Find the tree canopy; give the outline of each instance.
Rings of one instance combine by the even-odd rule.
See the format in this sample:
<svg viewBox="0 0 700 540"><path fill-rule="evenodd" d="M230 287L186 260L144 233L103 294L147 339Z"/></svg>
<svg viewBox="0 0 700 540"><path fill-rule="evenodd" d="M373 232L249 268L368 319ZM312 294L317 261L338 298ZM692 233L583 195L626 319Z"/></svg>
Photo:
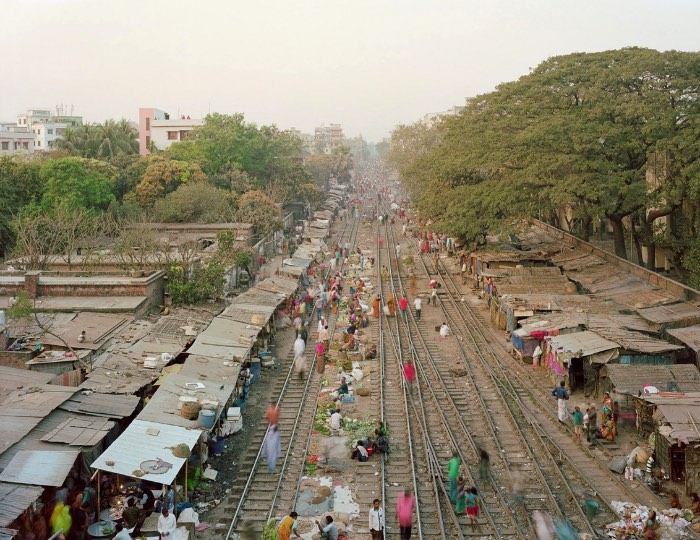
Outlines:
<svg viewBox="0 0 700 540"><path fill-rule="evenodd" d="M40 166L40 177L45 186L40 205L46 210L60 205L64 206L98 210L105 210L115 198L112 192L112 183L116 173L110 165L100 161L75 157L68 157L45 162Z"/></svg>
<svg viewBox="0 0 700 540"><path fill-rule="evenodd" d="M439 223L468 241L477 241L483 237L479 223L492 222L493 228L517 216L538 215L547 217L563 211L584 237L594 219L607 219L612 223L617 255L625 256L623 219L639 214L657 219L678 207L692 188L697 175L700 146L697 142L700 122L700 54L629 48L598 53L579 53L550 58L519 80L499 85L495 91L474 98L458 117L442 120L436 127L401 126L393 132L389 160L396 164L420 207L435 209ZM649 162L659 156L665 159L664 181L652 186L647 180Z"/></svg>

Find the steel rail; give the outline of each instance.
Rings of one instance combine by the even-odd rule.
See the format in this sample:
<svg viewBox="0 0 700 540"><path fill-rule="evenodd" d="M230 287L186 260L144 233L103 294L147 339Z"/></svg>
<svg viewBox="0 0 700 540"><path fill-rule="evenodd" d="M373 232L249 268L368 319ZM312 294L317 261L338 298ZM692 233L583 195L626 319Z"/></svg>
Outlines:
<svg viewBox="0 0 700 540"><path fill-rule="evenodd" d="M236 526L256 474L257 469L260 464L264 448L266 435L262 441L252 465L235 511L232 517L231 522L226 535L225 540L230 540ZM280 474L280 479L278 482L271 504L271 509L268 515L268 520L271 516L280 488L285 466L287 462L291 448L291 444L297 429L303 407L308 393L308 389L312 379L311 373L306 382L304 389L304 396L300 403L287 450ZM279 406L282 401L294 371L294 363L292 363L288 371L278 398L275 405ZM348 220L346 220L343 229L339 235L342 240L348 227ZM324 275L325 280L331 272L330 266ZM310 320L315 312L315 306L310 315Z"/></svg>

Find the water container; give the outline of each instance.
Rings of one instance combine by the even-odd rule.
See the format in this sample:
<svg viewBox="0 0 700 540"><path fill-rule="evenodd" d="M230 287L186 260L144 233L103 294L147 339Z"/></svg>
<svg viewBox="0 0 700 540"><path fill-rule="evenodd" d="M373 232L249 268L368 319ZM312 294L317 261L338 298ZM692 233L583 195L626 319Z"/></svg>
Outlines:
<svg viewBox="0 0 700 540"><path fill-rule="evenodd" d="M200 426L206 429L210 429L213 427L215 420L215 411L206 409L202 409L199 413L198 420Z"/></svg>
<svg viewBox="0 0 700 540"><path fill-rule="evenodd" d="M585 510L587 517L594 517L597 515L599 508L599 503L594 500L587 499L585 503Z"/></svg>
<svg viewBox="0 0 700 540"><path fill-rule="evenodd" d="M251 383L256 382L260 377L261 367L261 363L259 359L253 358L251 361L251 365L250 369L252 377L251 379Z"/></svg>

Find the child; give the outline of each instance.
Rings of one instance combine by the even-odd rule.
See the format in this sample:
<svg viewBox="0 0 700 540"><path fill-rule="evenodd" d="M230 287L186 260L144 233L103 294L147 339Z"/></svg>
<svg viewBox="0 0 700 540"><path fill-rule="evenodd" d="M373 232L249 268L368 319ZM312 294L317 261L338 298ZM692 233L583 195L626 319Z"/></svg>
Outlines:
<svg viewBox="0 0 700 540"><path fill-rule="evenodd" d="M465 496L466 510L470 523L472 527L478 525L477 518L479 511L479 504L477 490L475 487L472 487L467 490L467 492Z"/></svg>
<svg viewBox="0 0 700 540"><path fill-rule="evenodd" d="M575 438L577 443L580 443L581 431L582 431L581 426L583 422L584 416L580 410L580 406L576 406L574 411L572 415L574 428Z"/></svg>

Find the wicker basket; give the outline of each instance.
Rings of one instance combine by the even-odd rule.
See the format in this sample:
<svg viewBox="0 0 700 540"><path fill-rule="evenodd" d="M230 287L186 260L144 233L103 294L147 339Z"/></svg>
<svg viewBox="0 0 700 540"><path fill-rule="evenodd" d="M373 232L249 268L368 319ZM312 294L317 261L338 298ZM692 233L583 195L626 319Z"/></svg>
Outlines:
<svg viewBox="0 0 700 540"><path fill-rule="evenodd" d="M202 407L199 402L188 402L183 403L180 411L180 415L185 418L191 420L196 420Z"/></svg>

